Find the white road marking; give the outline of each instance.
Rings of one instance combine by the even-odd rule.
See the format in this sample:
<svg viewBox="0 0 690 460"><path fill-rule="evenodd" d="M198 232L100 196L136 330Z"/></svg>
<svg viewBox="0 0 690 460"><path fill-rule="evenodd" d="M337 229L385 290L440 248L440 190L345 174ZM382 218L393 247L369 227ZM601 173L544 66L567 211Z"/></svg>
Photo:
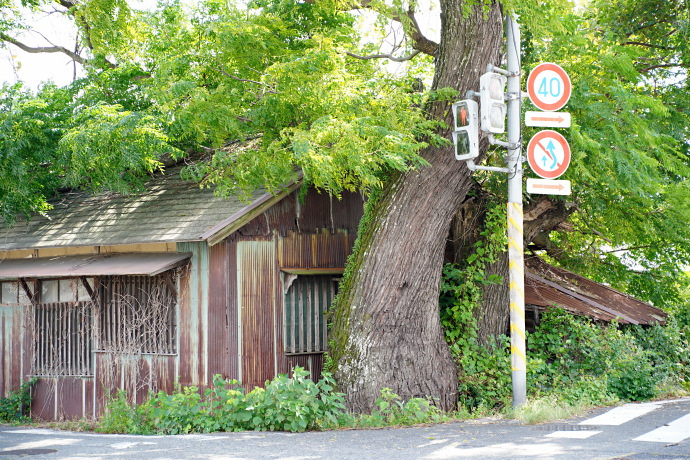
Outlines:
<svg viewBox="0 0 690 460"><path fill-rule="evenodd" d="M634 440L639 441L673 443L681 442L685 439L690 437L690 413L673 421L667 425L658 428L634 439Z"/></svg>
<svg viewBox="0 0 690 460"><path fill-rule="evenodd" d="M474 459L492 456L497 457L513 458L517 457L524 458L532 457L551 458L569 453L564 447L554 443L537 444L533 443L524 444L510 443L506 443L483 447L465 447L459 443L452 443L429 454L422 458L429 459L450 459L467 458Z"/></svg>
<svg viewBox="0 0 690 460"><path fill-rule="evenodd" d="M584 421L580 422L580 425L607 425L611 426L620 425L643 415L661 407L661 404L657 403L645 403L641 404L627 404L610 410L600 415Z"/></svg>
<svg viewBox="0 0 690 460"><path fill-rule="evenodd" d="M588 438L602 432L595 430L585 430L581 431L556 431L549 434L544 437L557 438L582 439Z"/></svg>

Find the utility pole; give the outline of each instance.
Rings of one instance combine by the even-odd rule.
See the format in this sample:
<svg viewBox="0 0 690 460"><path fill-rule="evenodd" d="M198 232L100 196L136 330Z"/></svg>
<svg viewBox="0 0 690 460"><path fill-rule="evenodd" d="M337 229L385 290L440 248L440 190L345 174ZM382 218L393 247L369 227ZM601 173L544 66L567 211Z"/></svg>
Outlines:
<svg viewBox="0 0 690 460"><path fill-rule="evenodd" d="M518 23L508 14L505 23L507 46L507 69L510 74L507 79L507 130L508 144L507 167L510 172L508 178L508 202L507 207L510 284L510 317L513 408L526 403L526 359L524 297L524 261L523 238L523 208L522 193L523 161L521 147L521 104L522 94L520 82L520 33Z"/></svg>

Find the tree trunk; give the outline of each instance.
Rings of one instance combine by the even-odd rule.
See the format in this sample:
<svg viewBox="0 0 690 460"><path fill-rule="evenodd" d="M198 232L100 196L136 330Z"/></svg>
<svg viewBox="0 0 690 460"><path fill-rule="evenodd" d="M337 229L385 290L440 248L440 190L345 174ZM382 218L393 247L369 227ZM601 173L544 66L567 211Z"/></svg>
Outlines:
<svg viewBox="0 0 690 460"><path fill-rule="evenodd" d="M405 399L427 396L437 399L439 407L450 411L457 405L457 370L445 340L440 322L438 301L444 249L452 218L470 186L471 173L462 162L455 161L453 146L428 147L422 154L431 165L399 176L388 182L379 196L371 199L367 206L355 252L348 266L349 274L342 285L334 319L331 354L337 363L336 376L349 408L355 412L370 412L382 388L388 387ZM435 75L432 89L451 87L464 91L478 88L479 77L489 63L498 65L503 33L500 5L494 3L485 16L480 1L464 19L460 0L441 0L442 37L435 61ZM429 108L430 116L443 121L450 127L454 124L449 102L436 102ZM451 137L447 127L440 133L447 138Z"/></svg>

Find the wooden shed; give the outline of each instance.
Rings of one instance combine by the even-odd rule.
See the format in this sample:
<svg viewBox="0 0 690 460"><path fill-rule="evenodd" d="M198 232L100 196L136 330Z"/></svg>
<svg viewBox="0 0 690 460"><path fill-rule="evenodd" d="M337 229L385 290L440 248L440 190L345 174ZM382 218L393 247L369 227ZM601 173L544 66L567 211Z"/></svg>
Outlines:
<svg viewBox="0 0 690 460"><path fill-rule="evenodd" d="M99 417L109 394L124 388L138 404L144 400L149 390L173 391L175 382L205 388L216 374L239 380L247 388L264 385L265 381L298 365L307 369L315 380L321 374L328 333L324 313L330 306L355 239L357 226L364 210L362 196L345 192L340 200L310 189L302 201L298 196L299 184L292 184L276 196L257 190L246 204L235 198L225 200L214 197L213 191L179 179L179 167L151 179L144 194L126 197L112 192L94 196L83 192L66 193L46 216L36 216L0 233L0 393L3 397L33 375L40 378L34 389L33 415L45 419Z"/></svg>

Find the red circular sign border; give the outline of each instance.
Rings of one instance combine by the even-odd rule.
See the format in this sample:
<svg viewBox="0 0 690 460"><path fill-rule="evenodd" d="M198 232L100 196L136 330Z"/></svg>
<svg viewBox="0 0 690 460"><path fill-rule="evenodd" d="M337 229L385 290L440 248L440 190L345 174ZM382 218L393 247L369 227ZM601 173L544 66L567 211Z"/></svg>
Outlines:
<svg viewBox="0 0 690 460"><path fill-rule="evenodd" d="M527 152L527 159L529 165L536 175L545 179L556 179L565 173L569 166L571 158L571 153L569 145L564 136L557 132L552 130L542 130L533 136L528 143ZM539 167L534 156L534 151L538 142L543 138L548 137L548 135L555 135L557 142L563 146L564 154L563 162L561 167L562 171L559 173L560 168L553 171L546 171Z"/></svg>
<svg viewBox="0 0 690 460"><path fill-rule="evenodd" d="M554 63L543 63L536 66L530 73L527 80L527 88L529 97L532 103L541 110L548 111L557 111L566 105L570 98L572 89L572 85L569 76L562 67ZM550 70L555 72L564 80L564 96L555 103L551 104L545 104L540 102L534 93L533 85L537 77L541 72Z"/></svg>

